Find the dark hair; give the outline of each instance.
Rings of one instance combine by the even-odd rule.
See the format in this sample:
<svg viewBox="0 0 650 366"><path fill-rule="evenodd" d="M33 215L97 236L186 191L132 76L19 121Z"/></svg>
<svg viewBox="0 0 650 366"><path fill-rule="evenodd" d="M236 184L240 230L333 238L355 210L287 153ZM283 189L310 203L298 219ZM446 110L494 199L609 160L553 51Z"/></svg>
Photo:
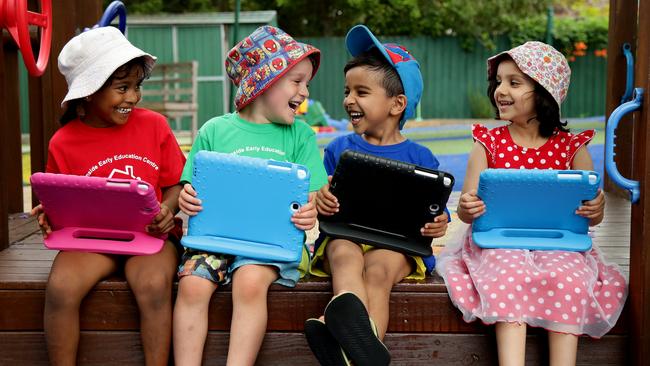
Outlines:
<svg viewBox="0 0 650 366"><path fill-rule="evenodd" d="M133 70L134 68L138 68L143 73L140 77L140 82L150 77L151 70L147 65L145 56L141 56L133 59L116 69L104 84L97 90L99 91L111 85L114 80L118 80L126 78ZM63 114L60 118L59 121L62 126L79 117L78 112L79 107L83 107L84 103L84 98L79 98L77 99L66 101L66 106Z"/></svg>
<svg viewBox="0 0 650 366"><path fill-rule="evenodd" d="M381 72L383 77L380 78L382 87L386 90L387 95L390 97L396 96L404 93L404 89L400 78L396 70L388 61L382 53L375 47L358 55L347 62L344 68L344 75L351 69L357 67L366 67L371 70Z"/></svg>
<svg viewBox="0 0 650 366"><path fill-rule="evenodd" d="M536 119L539 123L539 132L541 136L546 137L552 136L556 130L568 132L567 123L560 120L560 113L558 104L549 92L536 81L531 79L534 84L534 106L536 114L528 122ZM495 60L493 66L493 74L488 76L488 82L487 95L491 103L495 109L495 118L500 119L499 111L497 105L494 94L498 86L496 79L496 68L500 62L511 59L510 55L504 54Z"/></svg>

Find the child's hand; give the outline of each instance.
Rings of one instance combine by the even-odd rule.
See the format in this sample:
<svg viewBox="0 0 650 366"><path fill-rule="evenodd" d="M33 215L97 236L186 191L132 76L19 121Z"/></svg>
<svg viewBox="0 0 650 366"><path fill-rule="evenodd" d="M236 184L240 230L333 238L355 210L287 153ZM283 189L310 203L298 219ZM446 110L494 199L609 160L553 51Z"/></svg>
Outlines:
<svg viewBox="0 0 650 366"><path fill-rule="evenodd" d="M425 224L423 228L421 228L421 235L429 237L438 238L444 236L448 227L448 217L447 212L442 212L444 213L435 217L433 222Z"/></svg>
<svg viewBox="0 0 650 366"><path fill-rule="evenodd" d="M146 231L153 235L167 234L175 225L173 212L164 204L162 202L160 205L160 212L153 218L152 223L146 227Z"/></svg>
<svg viewBox="0 0 650 366"><path fill-rule="evenodd" d="M45 239L47 237L52 231L46 216L43 209L42 204L39 204L39 205L33 208L30 213L31 216L37 216L37 221Z"/></svg>
<svg viewBox="0 0 650 366"><path fill-rule="evenodd" d="M330 216L334 214L338 211L339 204L337 198L331 193L329 189L332 178L332 176L328 176L328 183L323 186L317 193L316 206L319 213L326 216Z"/></svg>
<svg viewBox="0 0 650 366"><path fill-rule="evenodd" d="M197 198L196 199L197 193L189 183L184 185L182 190L180 193L178 201L179 203L179 208L185 213L190 216L194 216L202 210L201 204L201 200Z"/></svg>
<svg viewBox="0 0 650 366"><path fill-rule="evenodd" d="M315 226L317 217L317 210L314 202L315 200L315 194L310 192L309 196L308 203L305 205L299 208L297 212L291 217L291 220L297 228L304 231L312 229Z"/></svg>
<svg viewBox="0 0 650 366"><path fill-rule="evenodd" d="M583 205L578 208L575 212L576 214L586 218L590 219L590 224L593 225L598 224L602 219L604 215L605 199L604 194L601 189L598 189L597 195L594 199L587 201L583 202Z"/></svg>
<svg viewBox="0 0 650 366"><path fill-rule="evenodd" d="M472 221L485 213L486 209L485 203L477 196L477 191L473 189L465 193L460 196L458 213L461 220L467 223L472 222Z"/></svg>

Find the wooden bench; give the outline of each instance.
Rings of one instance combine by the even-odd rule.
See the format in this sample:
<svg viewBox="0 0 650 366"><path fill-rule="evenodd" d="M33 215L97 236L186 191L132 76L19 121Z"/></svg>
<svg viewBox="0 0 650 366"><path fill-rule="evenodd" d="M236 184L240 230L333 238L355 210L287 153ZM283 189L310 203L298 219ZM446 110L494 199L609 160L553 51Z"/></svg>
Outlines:
<svg viewBox="0 0 650 366"><path fill-rule="evenodd" d="M479 322L465 323L449 299L442 278L435 276L421 282L405 281L395 286L390 301L390 320L386 341L395 365L429 365L433 363L443 365L493 365L497 364L494 328L485 326ZM20 214L10 217L11 239L12 245L0 253L0 364L47 365L47 357L43 332L43 319L44 291L52 260L57 253L43 248L41 236L33 219ZM141 348L137 305L126 283L122 278L115 277L99 283L81 305L81 334L79 361L83 365L103 364L140 365L144 363ZM268 295L269 313L268 332L258 359L259 365L317 365L302 334L304 319L320 315L332 295L330 281L308 277L292 289L274 285ZM628 320L625 310L615 329L598 341L582 336L579 344L578 365L626 365L628 340L626 325ZM204 356L205 364L224 365L228 345L228 332L231 315L231 294L229 286L216 291L212 299L209 316L209 333ZM609 196L607 213L614 221L611 226L605 221L599 229L601 246L623 242L628 231L617 231L621 227L625 228L624 216L629 219L629 203ZM534 365L548 364L546 334L538 329L530 329L527 347L527 364Z"/></svg>
<svg viewBox="0 0 650 366"><path fill-rule="evenodd" d="M197 101L198 95L197 77L198 77L198 61L190 61L192 62L172 63L166 63L156 64L149 79L145 80L142 86L142 99L138 106L156 111L175 121L174 130L181 130L182 117L191 117L191 141L193 141L197 131L198 125L198 105Z"/></svg>

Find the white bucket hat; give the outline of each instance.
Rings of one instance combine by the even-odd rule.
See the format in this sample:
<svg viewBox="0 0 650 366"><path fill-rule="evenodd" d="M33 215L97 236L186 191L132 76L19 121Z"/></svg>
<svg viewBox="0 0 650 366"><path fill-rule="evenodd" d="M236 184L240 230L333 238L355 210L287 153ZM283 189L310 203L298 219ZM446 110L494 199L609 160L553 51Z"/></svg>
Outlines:
<svg viewBox="0 0 650 366"><path fill-rule="evenodd" d="M144 56L148 74L155 64L156 57L149 54L132 45L117 28L109 26L92 29L75 36L62 49L58 58L58 67L68 83L68 92L60 105L63 107L67 101L81 98L91 95L100 89L113 73L121 66L138 57Z"/></svg>

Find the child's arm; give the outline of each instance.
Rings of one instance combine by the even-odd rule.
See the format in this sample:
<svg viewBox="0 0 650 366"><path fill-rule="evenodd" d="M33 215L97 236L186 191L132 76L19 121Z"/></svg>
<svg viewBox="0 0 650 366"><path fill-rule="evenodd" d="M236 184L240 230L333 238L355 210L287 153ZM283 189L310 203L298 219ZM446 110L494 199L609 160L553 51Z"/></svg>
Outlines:
<svg viewBox="0 0 650 366"><path fill-rule="evenodd" d="M294 223L297 228L304 231L312 229L315 226L317 217L317 210L314 202L316 194L315 192L310 192L307 204L299 208L299 210L291 217L291 221Z"/></svg>
<svg viewBox="0 0 650 366"><path fill-rule="evenodd" d="M197 194L190 183L185 183L179 195L178 200L178 205L181 210L185 213L190 216L194 216L202 210L201 201L200 199L196 198Z"/></svg>
<svg viewBox="0 0 650 366"><path fill-rule="evenodd" d="M31 216L37 216L37 221L45 239L52 232L51 227L41 204L33 208L30 212Z"/></svg>
<svg viewBox="0 0 650 366"><path fill-rule="evenodd" d="M602 222L604 215L605 199L604 194L601 189L598 189L596 197L591 200L583 202L583 205L578 208L575 213L590 220L589 225L594 226ZM589 153L585 146L581 146L578 150L575 155L572 162L572 169L579 170L593 170L593 162Z"/></svg>
<svg viewBox="0 0 650 366"><path fill-rule="evenodd" d="M148 233L159 234L167 233L175 226L174 217L178 210L179 194L182 188L179 184L164 188L163 189L162 201L160 204L160 211L154 218L151 224L146 228Z"/></svg>
<svg viewBox="0 0 650 366"><path fill-rule="evenodd" d="M484 214L486 209L484 202L477 196L477 190L480 173L487 168L487 158L485 149L480 143L475 142L469 157L467 169L461 196L460 197L457 211L460 220L468 224L472 223L474 219Z"/></svg>
<svg viewBox="0 0 650 366"><path fill-rule="evenodd" d="M329 189L332 178L332 176L328 176L328 183L322 186L320 190L317 192L316 201L316 206L319 213L326 216L330 216L334 214L338 211L339 204L337 198L331 193Z"/></svg>

